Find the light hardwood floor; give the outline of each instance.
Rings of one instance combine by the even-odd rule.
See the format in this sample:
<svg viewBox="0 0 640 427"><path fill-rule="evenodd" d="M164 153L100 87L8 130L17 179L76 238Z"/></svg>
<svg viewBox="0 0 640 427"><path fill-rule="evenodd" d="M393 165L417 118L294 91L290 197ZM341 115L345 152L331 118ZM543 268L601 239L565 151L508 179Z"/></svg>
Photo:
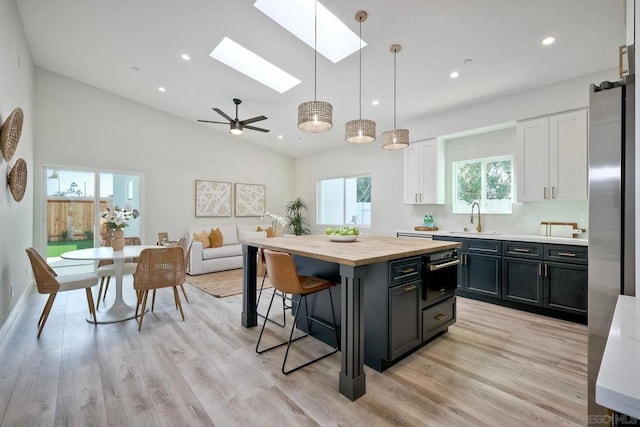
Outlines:
<svg viewBox="0 0 640 427"><path fill-rule="evenodd" d="M181 321L170 290L159 290L155 312L146 314L141 333L135 321L95 326L84 321L88 311L84 291L59 293L40 340L36 339L36 324L46 298L33 291L28 294L13 318L0 332L0 418L2 426L174 425L357 426L453 426L586 425L586 373L587 333L583 326L458 297L458 322L443 335L382 374L367 368L367 394L353 403L338 393L339 353L285 377L280 371L284 348L257 356L254 350L259 328L245 329L240 324L241 295L219 299L186 285L190 303L184 303L186 322ZM304 344L304 356L326 349L313 340ZM277 338L271 331L266 338Z"/></svg>

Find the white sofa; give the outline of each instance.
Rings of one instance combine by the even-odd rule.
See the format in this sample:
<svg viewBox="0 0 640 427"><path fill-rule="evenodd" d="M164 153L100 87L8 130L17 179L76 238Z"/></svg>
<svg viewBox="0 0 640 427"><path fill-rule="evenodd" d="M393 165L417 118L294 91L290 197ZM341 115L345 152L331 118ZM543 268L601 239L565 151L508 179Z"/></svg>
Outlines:
<svg viewBox="0 0 640 427"><path fill-rule="evenodd" d="M242 241L246 239L266 238L266 231L256 232L258 226L264 229L268 228L271 224L225 224L223 225L190 226L187 230L187 237L193 239L194 233L200 233L205 230L208 234L213 229L219 228L223 237L223 244L221 247L204 249L201 242L194 240L191 248L190 257L187 273L190 275L196 275L226 270L243 268Z"/></svg>

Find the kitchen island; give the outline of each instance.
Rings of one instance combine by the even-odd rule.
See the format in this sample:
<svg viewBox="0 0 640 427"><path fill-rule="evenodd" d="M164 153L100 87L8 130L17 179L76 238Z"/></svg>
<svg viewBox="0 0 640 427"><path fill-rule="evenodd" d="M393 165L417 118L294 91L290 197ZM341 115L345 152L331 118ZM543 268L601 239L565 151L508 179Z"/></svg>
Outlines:
<svg viewBox="0 0 640 427"><path fill-rule="evenodd" d="M460 247L460 243L453 242L374 236L360 236L356 242L332 242L326 235L310 235L304 236L277 237L245 241L243 245L243 282L242 325L246 327L257 326L256 297L256 261L258 248L270 249L338 265L340 279L341 357L341 371L339 377L339 392L351 400L355 400L366 393L364 366L364 290L367 272L382 263L409 258Z"/></svg>

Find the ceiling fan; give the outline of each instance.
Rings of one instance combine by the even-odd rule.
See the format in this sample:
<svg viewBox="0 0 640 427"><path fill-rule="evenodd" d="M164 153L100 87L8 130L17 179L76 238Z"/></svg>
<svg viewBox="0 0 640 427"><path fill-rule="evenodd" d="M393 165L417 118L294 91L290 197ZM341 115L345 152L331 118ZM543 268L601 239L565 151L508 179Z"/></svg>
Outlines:
<svg viewBox="0 0 640 427"><path fill-rule="evenodd" d="M253 126L249 126L248 124L267 119L267 117L263 115L255 117L240 121L238 118L238 105L242 102L240 99L234 98L233 101L236 107L236 115L235 120L218 108L211 108L226 119L228 120L228 122L224 122L205 120L196 120L199 122L223 124L228 124L230 127L230 133L237 135L242 134L243 129L247 129L254 130L262 132L269 132L268 129L261 128Z"/></svg>

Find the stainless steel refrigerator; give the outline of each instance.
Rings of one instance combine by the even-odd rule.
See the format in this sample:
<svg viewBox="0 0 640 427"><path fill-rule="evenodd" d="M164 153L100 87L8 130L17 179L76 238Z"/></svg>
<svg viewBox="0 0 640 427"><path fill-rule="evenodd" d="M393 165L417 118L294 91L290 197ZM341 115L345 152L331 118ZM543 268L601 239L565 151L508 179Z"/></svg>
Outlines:
<svg viewBox="0 0 640 427"><path fill-rule="evenodd" d="M634 74L618 82L604 82L599 85L592 85L590 90L589 173L588 321L588 411L590 424L601 418L593 416L606 414L606 409L595 403L595 385L618 294L635 295L635 253L634 249L635 223L634 213L635 197L635 117Z"/></svg>

